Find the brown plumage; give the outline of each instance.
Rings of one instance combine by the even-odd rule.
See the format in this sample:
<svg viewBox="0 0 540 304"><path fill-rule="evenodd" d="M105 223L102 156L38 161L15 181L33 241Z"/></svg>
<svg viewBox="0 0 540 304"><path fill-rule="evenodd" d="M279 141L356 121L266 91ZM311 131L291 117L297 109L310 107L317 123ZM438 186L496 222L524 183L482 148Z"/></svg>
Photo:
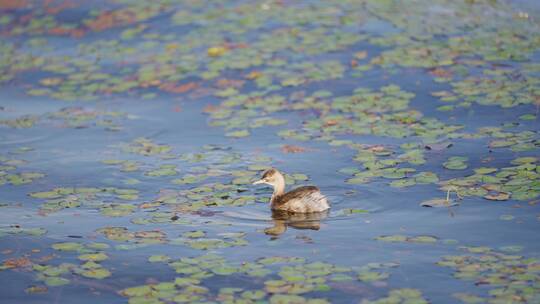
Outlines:
<svg viewBox="0 0 540 304"><path fill-rule="evenodd" d="M304 186L297 188L286 193L281 195L277 195L274 199L274 203L276 206L280 206L285 204L293 200L297 200L302 199L308 196L310 196L314 193L320 193L320 191L318 187L312 186Z"/></svg>
<svg viewBox="0 0 540 304"><path fill-rule="evenodd" d="M300 187L289 192L285 193L285 180L282 174L277 170L272 168L264 172L261 180L255 182L252 184L260 184L262 183L270 185L275 189L271 198L271 209L291 212L302 213L321 212L329 209L330 207L326 198L316 186L306 186Z"/></svg>
<svg viewBox="0 0 540 304"><path fill-rule="evenodd" d="M267 170L263 173L262 179L269 178L270 178L275 174L279 172L276 169L272 168Z"/></svg>

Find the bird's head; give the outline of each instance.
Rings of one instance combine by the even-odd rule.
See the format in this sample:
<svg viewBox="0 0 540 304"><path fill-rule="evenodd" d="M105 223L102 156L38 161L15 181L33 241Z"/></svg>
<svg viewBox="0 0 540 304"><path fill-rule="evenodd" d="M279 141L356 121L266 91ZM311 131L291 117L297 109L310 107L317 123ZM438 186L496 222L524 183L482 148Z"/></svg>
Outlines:
<svg viewBox="0 0 540 304"><path fill-rule="evenodd" d="M253 182L254 185L259 184L266 184L275 187L279 185L283 185L284 183L284 178L282 174L277 170L273 168L266 170L263 174L260 180Z"/></svg>

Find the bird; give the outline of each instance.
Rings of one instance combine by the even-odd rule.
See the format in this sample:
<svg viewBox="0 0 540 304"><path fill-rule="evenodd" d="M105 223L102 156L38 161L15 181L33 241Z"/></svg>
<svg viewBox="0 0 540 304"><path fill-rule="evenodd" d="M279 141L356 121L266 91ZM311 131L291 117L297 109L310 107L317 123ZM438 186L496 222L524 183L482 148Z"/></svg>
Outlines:
<svg viewBox="0 0 540 304"><path fill-rule="evenodd" d="M253 182L254 185L261 184L266 184L272 186L274 190L270 200L272 210L278 210L296 213L305 213L322 212L331 208L327 199L320 191L318 187L314 186L303 186L288 192L285 192L285 177L277 169L271 168L264 172L261 179Z"/></svg>

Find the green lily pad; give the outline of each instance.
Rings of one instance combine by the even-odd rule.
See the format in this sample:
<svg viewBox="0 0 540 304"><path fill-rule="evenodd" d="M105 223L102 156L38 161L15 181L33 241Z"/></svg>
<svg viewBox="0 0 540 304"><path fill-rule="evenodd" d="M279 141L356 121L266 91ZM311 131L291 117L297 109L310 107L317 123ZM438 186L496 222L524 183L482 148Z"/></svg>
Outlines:
<svg viewBox="0 0 540 304"><path fill-rule="evenodd" d="M108 257L105 253L101 252L97 252L99 253L92 253L80 255L78 258L83 261L93 261L97 262L98 261L102 261L108 259Z"/></svg>
<svg viewBox="0 0 540 304"><path fill-rule="evenodd" d="M438 238L431 236L416 236L408 239L409 242L422 243L436 243L438 240Z"/></svg>
<svg viewBox="0 0 540 304"><path fill-rule="evenodd" d="M187 232L182 234L183 237L190 238L202 238L206 236L206 232L199 230L195 230L197 231L193 231Z"/></svg>
<svg viewBox="0 0 540 304"><path fill-rule="evenodd" d="M377 240L387 242L405 242L407 241L407 237L402 235L389 235L387 236L381 236L374 238Z"/></svg>
<svg viewBox="0 0 540 304"><path fill-rule="evenodd" d="M85 245L86 248L97 250L104 250L110 248L110 246L108 244L104 243L90 243Z"/></svg>
<svg viewBox="0 0 540 304"><path fill-rule="evenodd" d="M449 207L459 205L459 203L457 201L453 200L447 200L443 198L439 198L441 199L433 199L425 201L420 203L420 206L425 207L434 207L438 208L445 207Z"/></svg>
<svg viewBox="0 0 540 304"><path fill-rule="evenodd" d="M44 282L48 286L54 287L59 286L65 285L70 283L70 280L65 278L59 277L47 277Z"/></svg>
<svg viewBox="0 0 540 304"><path fill-rule="evenodd" d="M471 304L477 304L486 303L484 298L475 295L464 293L454 293L452 296L460 300L464 303Z"/></svg>
<svg viewBox="0 0 540 304"><path fill-rule="evenodd" d="M468 167L466 163L466 162L468 158L466 157L450 157L447 161L443 163L443 165L446 169L455 170L462 170L467 168Z"/></svg>
<svg viewBox="0 0 540 304"><path fill-rule="evenodd" d="M237 131L227 132L225 135L228 137L240 138L249 136L250 134L251 133L247 130L239 130Z"/></svg>
<svg viewBox="0 0 540 304"><path fill-rule="evenodd" d="M64 243L56 243L52 245L52 248L56 250L63 251L80 251L84 249L84 247L82 244L73 242L66 242Z"/></svg>
<svg viewBox="0 0 540 304"><path fill-rule="evenodd" d="M502 220L509 221L514 219L515 217L512 215L501 215L499 218Z"/></svg>
<svg viewBox="0 0 540 304"><path fill-rule="evenodd" d="M386 280L389 276L389 274L387 273L376 272L368 271L363 271L365 272L360 272L358 275L358 279L364 282L370 282Z"/></svg>
<svg viewBox="0 0 540 304"><path fill-rule="evenodd" d="M169 256L163 255L153 255L148 258L148 261L152 263L161 262L168 262L171 258Z"/></svg>
<svg viewBox="0 0 540 304"><path fill-rule="evenodd" d="M103 279L108 277L111 276L111 272L108 270L104 268L92 268L94 269L90 269L82 271L80 274L85 277L97 279Z"/></svg>

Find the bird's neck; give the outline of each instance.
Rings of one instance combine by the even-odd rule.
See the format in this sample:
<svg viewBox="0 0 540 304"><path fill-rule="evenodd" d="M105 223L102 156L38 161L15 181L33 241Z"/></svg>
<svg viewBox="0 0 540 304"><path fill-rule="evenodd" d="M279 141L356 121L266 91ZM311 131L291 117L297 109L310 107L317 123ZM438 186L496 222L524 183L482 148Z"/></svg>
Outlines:
<svg viewBox="0 0 540 304"><path fill-rule="evenodd" d="M279 178L274 186L274 190L273 193L271 200L272 201L278 197L284 194L285 190L285 183L284 178Z"/></svg>

